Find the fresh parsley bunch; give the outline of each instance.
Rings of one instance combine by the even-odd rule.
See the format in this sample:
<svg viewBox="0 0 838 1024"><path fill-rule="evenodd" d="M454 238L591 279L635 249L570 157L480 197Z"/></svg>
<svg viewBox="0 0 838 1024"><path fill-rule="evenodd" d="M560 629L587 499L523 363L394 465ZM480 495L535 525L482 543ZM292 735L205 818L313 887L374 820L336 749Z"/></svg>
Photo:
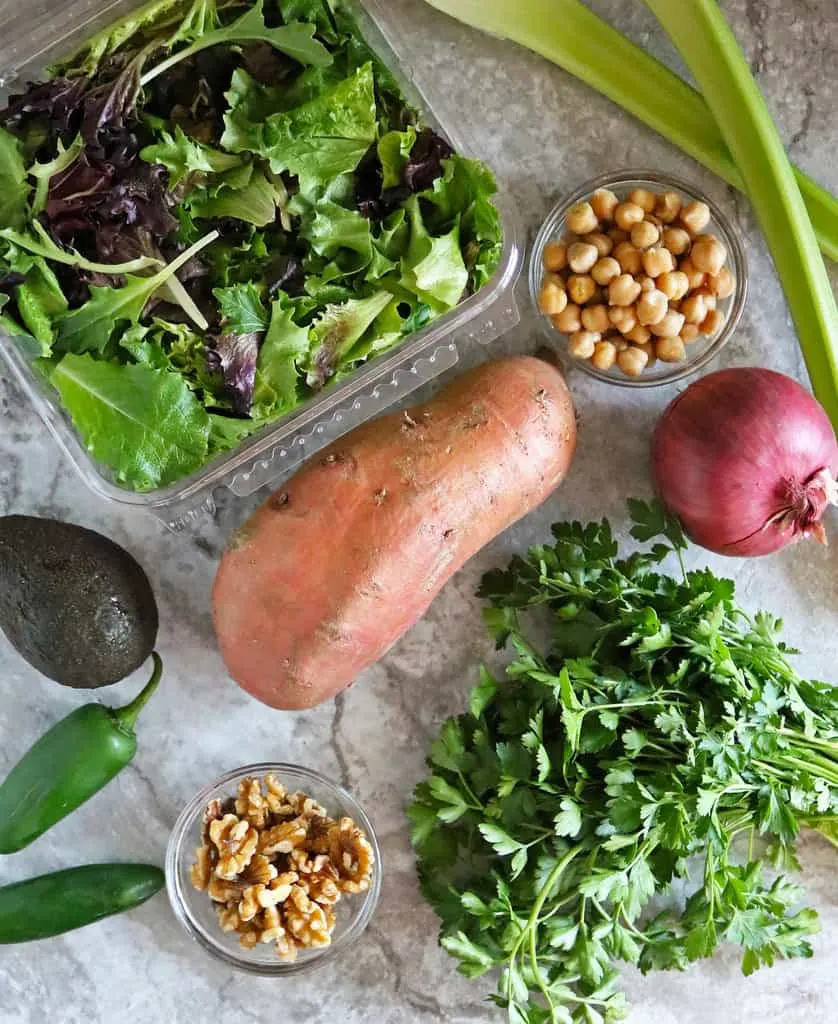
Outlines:
<svg viewBox="0 0 838 1024"><path fill-rule="evenodd" d="M442 919L441 942L470 978L500 967L497 1001L514 1024L550 1022L600 1024L624 1018L626 1001L618 986L617 961L637 964L641 970L683 968L729 941L743 946L745 974L780 957L811 956L808 937L818 929L815 911L800 908L800 888L765 868L795 867L794 843L802 824L818 828L835 841L838 818L838 689L801 678L789 662L791 651L778 638L782 622L763 612L751 618L734 601L734 584L707 571L684 572L681 552L687 547L681 529L658 506L632 501L630 507L637 541L658 540L649 551L620 559L609 524L557 523L554 546L538 547L483 579L487 624L500 645L509 643L517 655L501 683L483 669L467 715L446 721L430 752L431 776L419 785L410 812L423 892ZM680 579L664 574L657 565L673 553L681 563Z"/></svg>

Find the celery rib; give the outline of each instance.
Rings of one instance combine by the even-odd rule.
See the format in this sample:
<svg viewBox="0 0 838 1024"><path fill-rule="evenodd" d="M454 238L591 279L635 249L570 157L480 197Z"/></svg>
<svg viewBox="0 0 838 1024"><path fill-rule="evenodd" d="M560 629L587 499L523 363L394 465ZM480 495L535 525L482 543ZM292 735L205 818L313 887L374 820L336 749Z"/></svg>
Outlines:
<svg viewBox="0 0 838 1024"><path fill-rule="evenodd" d="M738 166L770 250L787 299L815 393L836 427L838 420L838 309L807 209L775 125L741 49L716 0L645 0L673 41L695 77Z"/></svg>
<svg viewBox="0 0 838 1024"><path fill-rule="evenodd" d="M516 42L544 56L622 107L737 189L746 191L745 182L709 106L699 92L576 0L494 0L427 0L431 5L461 21ZM798 169L794 171L822 252L838 262L838 199ZM680 12L684 0L662 0L665 5Z"/></svg>

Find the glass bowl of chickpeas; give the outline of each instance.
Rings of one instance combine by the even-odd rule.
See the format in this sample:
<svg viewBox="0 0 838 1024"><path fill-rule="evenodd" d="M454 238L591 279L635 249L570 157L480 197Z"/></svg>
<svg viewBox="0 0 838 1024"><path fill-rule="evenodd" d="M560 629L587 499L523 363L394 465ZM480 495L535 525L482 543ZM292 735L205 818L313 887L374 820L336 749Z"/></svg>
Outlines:
<svg viewBox="0 0 838 1024"><path fill-rule="evenodd" d="M621 386L648 387L671 383L694 373L717 356L738 325L747 296L747 264L740 233L717 205L695 187L670 176L648 171L629 171L600 177L587 183L555 207L540 230L530 261L530 292L550 338L563 337L572 360L592 376Z"/></svg>

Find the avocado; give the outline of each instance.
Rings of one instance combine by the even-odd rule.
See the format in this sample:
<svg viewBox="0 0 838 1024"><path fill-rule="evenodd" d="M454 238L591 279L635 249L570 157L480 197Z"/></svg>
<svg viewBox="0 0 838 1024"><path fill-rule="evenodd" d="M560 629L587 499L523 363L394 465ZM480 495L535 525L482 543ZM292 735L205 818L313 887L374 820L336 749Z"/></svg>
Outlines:
<svg viewBox="0 0 838 1024"><path fill-rule="evenodd" d="M0 628L23 658L44 675L68 687L97 688L117 683L138 668L151 654L156 641L159 619L155 599L147 576L135 559L113 541L91 530L60 521L19 515L0 517Z"/></svg>

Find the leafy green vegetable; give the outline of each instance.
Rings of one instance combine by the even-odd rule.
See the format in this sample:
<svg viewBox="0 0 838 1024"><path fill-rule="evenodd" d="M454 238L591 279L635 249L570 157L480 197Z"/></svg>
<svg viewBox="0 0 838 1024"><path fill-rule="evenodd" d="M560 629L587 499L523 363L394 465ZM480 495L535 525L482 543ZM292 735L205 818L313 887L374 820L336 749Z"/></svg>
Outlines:
<svg viewBox="0 0 838 1024"><path fill-rule="evenodd" d="M742 175L745 189L754 207L784 289L816 397L825 408L834 426L838 429L838 308L816 237L783 144L748 63L716 0L688 0L674 7L665 0L646 0L691 68Z"/></svg>
<svg viewBox="0 0 838 1024"><path fill-rule="evenodd" d="M681 969L727 942L743 946L744 973L786 957L810 956L817 915L800 904L801 891L783 875L766 879L765 866L792 864L799 827L809 823L834 836L838 822L838 689L798 676L779 637L781 623L766 612L750 617L735 603L734 584L703 569L672 578L657 566L686 547L682 531L658 506L632 501L633 535L653 547L621 559L608 523L557 523L552 545L538 547L482 580L486 623L497 642L515 652L503 682L483 670L468 714L445 722L429 753L430 778L420 784L409 812L424 894L442 919L441 941L469 978L500 969L496 1001L513 1021L617 1021L625 1014L615 965L621 960L651 969ZM678 881L688 887L686 902L652 904ZM732 846L742 836L750 839L744 859Z"/></svg>
<svg viewBox="0 0 838 1024"><path fill-rule="evenodd" d="M63 351L79 354L92 351L102 353L120 322L136 323L149 299L177 270L218 237L218 232L212 232L150 278L127 276L125 284L118 288L95 286L91 288L91 297L83 306L65 313L58 321L58 344Z"/></svg>
<svg viewBox="0 0 838 1024"><path fill-rule="evenodd" d="M311 348L305 366L309 386L320 389L352 356L353 346L360 340L379 314L391 303L392 297L389 292L381 291L365 299L350 300L340 305L329 306L313 325L310 332Z"/></svg>
<svg viewBox="0 0 838 1024"><path fill-rule="evenodd" d="M28 170L28 175L36 179L36 188L31 204L33 214L39 214L45 209L50 181L52 177L66 170L76 159L84 148L84 142L81 135L78 135L66 150L59 138L57 145L58 152L54 159L45 163L36 162Z"/></svg>
<svg viewBox="0 0 838 1024"><path fill-rule="evenodd" d="M176 125L173 134L163 131L159 132L159 141L141 150L140 157L149 163L165 166L170 175L170 184L176 185L195 172L218 174L243 165L241 158L210 147L186 136L181 127Z"/></svg>
<svg viewBox="0 0 838 1024"><path fill-rule="evenodd" d="M66 414L120 483L143 489L191 470L191 457L158 449L159 473L150 471L146 444L130 462L138 430L122 426L135 412L143 429L150 426L159 392L171 377L208 425L207 437L181 447L209 459L283 416L451 308L491 278L502 256L501 223L493 206L494 180L479 164L457 158L449 142L421 122L388 69L364 41L344 0L247 0L239 5L215 0L155 0L92 38L76 55L52 68L53 79L28 86L0 115L0 178L6 203L17 207L0 226L0 265L7 289L0 294L0 325L45 380L60 363ZM128 417L122 391L132 379L143 383ZM92 362L61 359L90 355Z"/></svg>
<svg viewBox="0 0 838 1024"><path fill-rule="evenodd" d="M602 20L580 0L516 0L514 5L505 0L427 0L431 5L460 20L476 26L500 38L511 39L548 58L638 118L736 188L744 190L743 178L713 115L701 94L653 57ZM794 171L824 254L838 261L838 199L798 169Z"/></svg>
<svg viewBox="0 0 838 1024"><path fill-rule="evenodd" d="M302 193L311 198L322 195L332 180L355 169L377 135L376 106L372 65L366 64L346 80L291 111L274 114L258 125L232 114L225 115L225 129L221 145L234 152L251 151L267 158L274 173L289 172L298 176Z"/></svg>
<svg viewBox="0 0 838 1024"><path fill-rule="evenodd" d="M25 222L29 187L26 181L26 170L23 155L23 146L21 141L4 129L0 127L0 225L20 228Z"/></svg>
<svg viewBox="0 0 838 1024"><path fill-rule="evenodd" d="M159 267L162 261L154 257L142 256L130 261L116 264L104 264L88 260L75 251L63 249L55 243L39 222L35 220L30 225L36 237L8 228L0 229L0 237L27 251L56 263L74 267L92 273L118 275L134 273L154 267Z"/></svg>
<svg viewBox="0 0 838 1024"><path fill-rule="evenodd" d="M141 365L100 362L86 355L68 354L56 367L51 378L90 452L98 461L111 468L117 481L141 491L163 486L200 467L207 457L210 423L208 415L179 375Z"/></svg>
<svg viewBox="0 0 838 1024"><path fill-rule="evenodd" d="M226 329L238 334L257 333L265 331L268 325L268 318L257 287L252 282L245 285L241 284L222 289L217 289L214 293L219 302L220 311Z"/></svg>
<svg viewBox="0 0 838 1024"><path fill-rule="evenodd" d="M283 300L273 302L270 323L264 342L261 347L257 364L253 413L257 419L264 419L287 412L295 406L298 400L298 389L300 378L297 365L309 349L309 329L297 325L293 318L293 312Z"/></svg>
<svg viewBox="0 0 838 1024"><path fill-rule="evenodd" d="M171 56L142 75L141 83L144 87L173 66L203 49L228 43L249 42L265 42L304 65L326 66L332 62L332 57L322 43L314 38L315 27L307 22L292 22L286 25L270 28L265 25L262 0L258 0L232 24L202 33L187 47L177 51Z"/></svg>

